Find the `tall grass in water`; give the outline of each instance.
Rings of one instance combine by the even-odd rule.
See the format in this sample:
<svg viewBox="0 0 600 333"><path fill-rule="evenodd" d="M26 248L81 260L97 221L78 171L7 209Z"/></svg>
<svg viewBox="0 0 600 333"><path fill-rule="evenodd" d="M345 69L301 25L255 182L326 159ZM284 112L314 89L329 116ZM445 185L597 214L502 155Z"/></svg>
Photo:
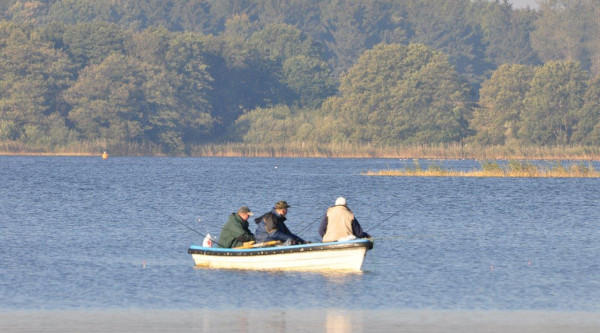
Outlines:
<svg viewBox="0 0 600 333"><path fill-rule="evenodd" d="M211 143L191 145L187 146L184 152L172 153L165 153L160 146L149 143L125 142L107 139L102 139L93 141L75 142L50 147L28 145L14 141L0 141L0 155L79 155L84 156L101 154L105 150L112 156L215 156L238 157L306 157L329 158L373 158L438 159L523 160L600 160L600 147L575 146L536 147L510 146L482 146L462 144L403 145L385 146L370 144L291 142L280 144L222 143Z"/></svg>
<svg viewBox="0 0 600 333"><path fill-rule="evenodd" d="M295 142L291 142L280 145L268 144L233 143L194 145L190 148L190 156L226 156L259 157L320 157L343 158L394 158L413 159L417 158L424 159L478 159L499 160L508 159L523 160L527 159L548 160L600 160L600 147L568 146L545 147L483 146L456 144L379 146L372 144L360 144L332 143L326 144Z"/></svg>
<svg viewBox="0 0 600 333"><path fill-rule="evenodd" d="M76 141L50 147L35 145L28 145L15 141L0 141L0 155L31 155L72 156L100 156L105 150L112 156L165 156L160 147L152 144L142 144L134 142L127 142L112 140L96 140L92 141Z"/></svg>
<svg viewBox="0 0 600 333"><path fill-rule="evenodd" d="M416 159L411 166L398 170L391 170L369 171L363 175L380 176L400 176L443 177L502 177L525 178L545 177L566 178L570 177L575 178L595 178L600 177L600 173L589 163L586 165L582 163L573 163L566 167L560 162L555 162L550 166L536 165L527 161L510 160L505 164L501 164L496 161L480 161L481 169L469 171L459 171L443 169L440 165L433 163L426 169L421 168L420 163Z"/></svg>

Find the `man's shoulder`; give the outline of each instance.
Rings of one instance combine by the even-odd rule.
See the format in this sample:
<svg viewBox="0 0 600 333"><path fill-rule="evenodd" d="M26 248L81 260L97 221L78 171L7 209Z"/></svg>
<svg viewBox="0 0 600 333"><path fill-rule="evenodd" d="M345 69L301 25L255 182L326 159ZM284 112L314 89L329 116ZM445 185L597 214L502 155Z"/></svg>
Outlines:
<svg viewBox="0 0 600 333"><path fill-rule="evenodd" d="M226 223L229 224L235 223L239 223L241 220L241 218L238 218L237 214L233 213L235 214L230 214Z"/></svg>
<svg viewBox="0 0 600 333"><path fill-rule="evenodd" d="M351 208L350 210L347 206L339 205L335 205L337 206L332 206L328 208L328 212L333 211L348 212L352 213Z"/></svg>

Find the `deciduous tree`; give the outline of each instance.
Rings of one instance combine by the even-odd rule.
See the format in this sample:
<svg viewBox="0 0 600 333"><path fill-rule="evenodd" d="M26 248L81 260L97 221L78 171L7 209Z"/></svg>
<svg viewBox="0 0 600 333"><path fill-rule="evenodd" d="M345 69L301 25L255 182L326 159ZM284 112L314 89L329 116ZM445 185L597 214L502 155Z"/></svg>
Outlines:
<svg viewBox="0 0 600 333"><path fill-rule="evenodd" d="M536 69L531 82L531 87L526 96L519 126L519 135L521 140L528 143L540 145L565 145L571 143L574 127L577 122L576 116L582 106L586 89L587 74L583 71L578 63L569 61L551 61Z"/></svg>
<svg viewBox="0 0 600 333"><path fill-rule="evenodd" d="M500 145L517 140L518 125L523 107L523 103L525 96L529 89L533 75L534 69L530 67L522 65L509 65L505 64L500 66L497 70L493 72L491 78L483 83L480 93L479 107L475 110L473 118L470 123L471 128L476 132L475 136L471 139L476 142L482 144Z"/></svg>

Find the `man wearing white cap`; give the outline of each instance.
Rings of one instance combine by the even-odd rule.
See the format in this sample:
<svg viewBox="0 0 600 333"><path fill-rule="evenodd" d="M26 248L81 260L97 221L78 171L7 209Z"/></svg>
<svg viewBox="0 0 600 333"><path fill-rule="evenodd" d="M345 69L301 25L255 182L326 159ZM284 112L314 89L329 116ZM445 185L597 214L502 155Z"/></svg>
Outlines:
<svg viewBox="0 0 600 333"><path fill-rule="evenodd" d="M345 197L340 197L335 201L335 205L329 208L323 218L319 229L319 233L323 239L323 242L331 242L343 240L348 240L356 238L370 238L370 235L363 231L360 225L356 219L352 211L347 206Z"/></svg>

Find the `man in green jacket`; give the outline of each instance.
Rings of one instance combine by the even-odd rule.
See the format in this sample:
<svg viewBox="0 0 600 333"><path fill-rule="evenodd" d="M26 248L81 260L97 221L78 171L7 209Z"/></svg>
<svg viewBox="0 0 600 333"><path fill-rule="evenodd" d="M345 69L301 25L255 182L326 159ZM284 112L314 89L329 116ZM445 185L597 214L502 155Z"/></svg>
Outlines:
<svg viewBox="0 0 600 333"><path fill-rule="evenodd" d="M256 239L249 229L248 218L254 214L247 206L243 206L238 209L237 213L230 213L228 220L222 228L218 242L219 246L226 248L232 248L242 246L244 242L253 241Z"/></svg>

